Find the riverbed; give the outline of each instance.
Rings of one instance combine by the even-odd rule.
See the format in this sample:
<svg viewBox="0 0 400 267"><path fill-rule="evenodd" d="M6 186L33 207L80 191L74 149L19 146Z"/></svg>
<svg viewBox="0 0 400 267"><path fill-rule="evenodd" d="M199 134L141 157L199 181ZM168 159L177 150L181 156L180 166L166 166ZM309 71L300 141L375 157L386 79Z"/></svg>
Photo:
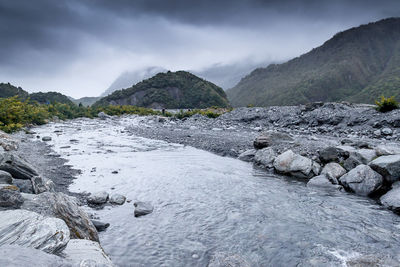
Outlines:
<svg viewBox="0 0 400 267"><path fill-rule="evenodd" d="M68 189L75 193L104 191L122 194L132 201L121 206L107 206L100 210L86 209L102 221L110 223L110 227L100 234L101 244L117 266L206 266L221 259L249 266L345 266L352 262L383 262L393 267L400 262L400 217L376 204L373 200L341 192L327 192L307 188L304 181L274 174L255 167L249 163L186 146L136 136L126 129L138 124L140 117L128 116L122 118L102 120L81 119L49 124L33 129L39 136L52 136L50 144L55 152L70 162L67 163L82 171ZM154 213L138 218L134 217L134 201L150 201L154 207Z"/></svg>

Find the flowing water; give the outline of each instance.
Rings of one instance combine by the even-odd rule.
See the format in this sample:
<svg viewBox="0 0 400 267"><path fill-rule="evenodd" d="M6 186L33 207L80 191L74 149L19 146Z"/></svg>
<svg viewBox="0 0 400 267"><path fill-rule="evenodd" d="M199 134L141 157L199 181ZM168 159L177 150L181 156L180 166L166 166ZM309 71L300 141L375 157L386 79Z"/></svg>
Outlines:
<svg viewBox="0 0 400 267"><path fill-rule="evenodd" d="M110 193L120 193L133 201L121 206L107 206L101 210L87 210L99 216L100 220L112 224L106 231L99 234L102 245L117 266L205 266L217 256L247 266L346 266L346 262L355 259L377 260L385 258L390 265L395 265L392 260L400 260L400 217L378 206L374 201L342 192L315 191L306 187L304 182L268 173L236 159L222 157L190 147L137 137L125 131L125 127L137 123L138 117L126 117L119 120L105 121L84 119L46 125L35 129L41 136L48 135L53 137L54 150L69 161L72 166L83 171L70 187L73 192L94 192L104 190ZM155 212L135 219L133 203L138 200L151 202ZM60 129L62 133L53 133Z"/></svg>

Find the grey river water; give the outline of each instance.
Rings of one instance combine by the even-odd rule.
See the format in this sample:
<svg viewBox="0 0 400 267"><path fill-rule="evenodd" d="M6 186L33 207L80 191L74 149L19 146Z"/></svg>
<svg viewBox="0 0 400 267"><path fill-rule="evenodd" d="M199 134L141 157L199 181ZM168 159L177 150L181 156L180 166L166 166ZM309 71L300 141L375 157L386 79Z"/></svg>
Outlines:
<svg viewBox="0 0 400 267"><path fill-rule="evenodd" d="M104 190L110 193L121 193L133 201L122 206L107 206L103 209L94 211L86 207L89 212L94 213L103 221L111 224L107 231L100 233L101 244L117 266L205 266L215 263L215 258L239 262L245 266L345 266L353 261L370 261L381 260L391 266L400 260L400 217L382 208L371 200L346 193L317 191L307 188L304 182L268 173L236 159L222 157L190 147L137 137L124 130L126 126L137 123L138 117L126 117L119 120L105 121L84 119L46 125L35 129L40 135L51 135L53 148L75 168L81 169L82 173L69 188L74 192L93 192ZM136 200L152 202L154 213L135 219L133 204ZM62 134L53 133L61 129ZM111 174L116 170L119 174Z"/></svg>

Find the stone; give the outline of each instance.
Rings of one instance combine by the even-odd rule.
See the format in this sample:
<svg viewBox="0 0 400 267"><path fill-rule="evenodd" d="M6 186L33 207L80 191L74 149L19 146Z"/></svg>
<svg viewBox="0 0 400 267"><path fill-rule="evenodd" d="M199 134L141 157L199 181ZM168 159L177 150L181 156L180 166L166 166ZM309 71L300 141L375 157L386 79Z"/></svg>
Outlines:
<svg viewBox="0 0 400 267"><path fill-rule="evenodd" d="M153 207L150 202L136 202L134 203L135 209L134 213L135 217L138 217L146 215L152 213L154 208Z"/></svg>
<svg viewBox="0 0 400 267"><path fill-rule="evenodd" d="M31 178L32 187L35 194L39 194L45 192L54 192L55 185L54 184L51 180L44 178L40 176L35 176Z"/></svg>
<svg viewBox="0 0 400 267"><path fill-rule="evenodd" d="M110 118L110 116L103 112L99 112L98 114L98 118L100 118L102 120L107 120L105 119Z"/></svg>
<svg viewBox="0 0 400 267"><path fill-rule="evenodd" d="M379 137L382 135L381 129L380 131L379 129L374 131L373 132L374 136Z"/></svg>
<svg viewBox="0 0 400 267"><path fill-rule="evenodd" d="M387 208L399 214L400 214L400 187L398 186L389 191L384 195L380 198L380 203Z"/></svg>
<svg viewBox="0 0 400 267"><path fill-rule="evenodd" d="M13 180L11 174L5 171L0 170L0 184L12 184Z"/></svg>
<svg viewBox="0 0 400 267"><path fill-rule="evenodd" d="M353 156L350 156L350 157L346 159L343 163L343 167L348 171L349 171L362 164L361 160Z"/></svg>
<svg viewBox="0 0 400 267"><path fill-rule="evenodd" d="M100 191L92 194L88 197L87 201L89 204L98 205L104 204L108 201L109 197L109 195L108 193L104 191Z"/></svg>
<svg viewBox="0 0 400 267"><path fill-rule="evenodd" d="M307 187L311 187L322 188L338 190L342 189L342 186L341 186L337 184L333 184L325 173L320 175L316 176L309 180L307 184Z"/></svg>
<svg viewBox="0 0 400 267"><path fill-rule="evenodd" d="M254 148L259 149L260 149L271 146L271 145L280 143L293 141L292 137L289 135L284 133L278 132L268 132L256 138L257 139L253 142Z"/></svg>
<svg viewBox="0 0 400 267"><path fill-rule="evenodd" d="M47 142L52 140L52 137L48 136L44 136L43 138L42 136L42 141Z"/></svg>
<svg viewBox="0 0 400 267"><path fill-rule="evenodd" d="M80 263L80 266L114 266L110 258L106 255L104 251L98 242L88 240L76 239L72 239L68 244L64 250L63 250L61 255L67 260ZM90 263L94 265L87 265L84 263Z"/></svg>
<svg viewBox="0 0 400 267"><path fill-rule="evenodd" d="M275 158L273 165L277 172L286 174L290 174L296 177L303 178L310 178L316 175L313 171L313 161L306 157L296 154L292 150L288 150Z"/></svg>
<svg viewBox="0 0 400 267"><path fill-rule="evenodd" d="M6 184L4 185L0 185L0 207L11 209L17 209L21 207L24 201L24 200L20 193L18 188L12 185L8 185Z"/></svg>
<svg viewBox="0 0 400 267"><path fill-rule="evenodd" d="M399 147L383 145L380 145L375 148L375 153L376 151L377 156L384 156L389 155L400 154L400 149Z"/></svg>
<svg viewBox="0 0 400 267"><path fill-rule="evenodd" d="M61 251L67 244L70 239L70 233L67 226L63 220L56 218L47 218L37 213L25 210L8 210L0 212L0 246L5 245L16 245L38 249L48 253L55 253Z"/></svg>
<svg viewBox="0 0 400 267"><path fill-rule="evenodd" d="M91 220L93 224L99 233L100 232L104 231L111 225L108 223L104 223L100 221L95 220Z"/></svg>
<svg viewBox="0 0 400 267"><path fill-rule="evenodd" d="M34 211L45 216L52 216L64 220L71 232L71 238L88 239L98 241L99 239L97 231L86 212L80 208L74 198L59 192L46 192L36 195L30 195L22 194L25 200L21 208L27 210Z"/></svg>
<svg viewBox="0 0 400 267"><path fill-rule="evenodd" d="M110 203L116 205L123 205L125 203L126 199L126 197L120 194L115 194L111 195L111 196L109 200Z"/></svg>
<svg viewBox="0 0 400 267"><path fill-rule="evenodd" d="M389 128L383 128L381 131L382 134L388 136L388 135L392 135L393 133L393 131Z"/></svg>
<svg viewBox="0 0 400 267"><path fill-rule="evenodd" d="M380 174L376 172L368 166L362 164L353 169L339 179L340 183L347 189L352 191L359 195L366 196L370 195L376 191L380 188L383 182L383 178Z"/></svg>
<svg viewBox="0 0 400 267"><path fill-rule="evenodd" d="M325 166L321 172L321 174L325 174L332 183L336 184L339 182L336 180L346 173L346 171L340 164L332 162L333 163L329 163L326 165Z"/></svg>
<svg viewBox="0 0 400 267"><path fill-rule="evenodd" d="M38 173L30 164L26 162L16 155L9 153L3 153L5 154L0 154L0 169L9 173L14 177L12 178L21 179L29 179L34 176L38 176Z"/></svg>
<svg viewBox="0 0 400 267"><path fill-rule="evenodd" d="M376 151L372 149L359 149L352 152L350 152L350 157L353 156L360 160L361 163L366 164L367 164L377 157Z"/></svg>
<svg viewBox="0 0 400 267"><path fill-rule="evenodd" d="M17 150L18 148L18 141L14 138L2 131L0 131L0 146L6 151L10 151Z"/></svg>
<svg viewBox="0 0 400 267"><path fill-rule="evenodd" d="M260 149L257 151L254 157L254 162L259 165L266 168L271 168L273 167L273 163L277 155L273 149L269 147L265 147L267 148Z"/></svg>
<svg viewBox="0 0 400 267"><path fill-rule="evenodd" d="M13 185L18 186L16 187L20 188L20 191L24 193L33 194L33 188L31 180L15 179L13 179Z"/></svg>
<svg viewBox="0 0 400 267"><path fill-rule="evenodd" d="M368 164L374 170L382 175L387 182L392 183L399 180L400 178L400 155L390 155L386 156L382 156L377 158Z"/></svg>
<svg viewBox="0 0 400 267"><path fill-rule="evenodd" d="M244 161L248 162L252 162L254 159L256 152L258 151L254 149L249 149L251 150L248 150L242 153L238 156L238 159Z"/></svg>
<svg viewBox="0 0 400 267"><path fill-rule="evenodd" d="M77 267L79 264L71 263L70 261L58 256L46 253L40 250L32 248L24 247L16 245L3 245L0 250L0 266L24 267L29 266L46 266L69 267Z"/></svg>
<svg viewBox="0 0 400 267"><path fill-rule="evenodd" d="M324 163L334 162L338 162L343 158L347 158L349 154L348 153L348 152L343 150L343 149L336 147L331 146L325 148L320 151L319 152L319 159Z"/></svg>

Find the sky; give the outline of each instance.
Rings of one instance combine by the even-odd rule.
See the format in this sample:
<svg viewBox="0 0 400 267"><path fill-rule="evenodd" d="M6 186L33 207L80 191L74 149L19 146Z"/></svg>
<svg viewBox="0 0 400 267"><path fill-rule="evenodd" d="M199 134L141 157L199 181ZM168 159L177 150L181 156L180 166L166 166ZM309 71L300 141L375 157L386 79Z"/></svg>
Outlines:
<svg viewBox="0 0 400 267"><path fill-rule="evenodd" d="M238 69L249 71L255 66L266 66L270 63L278 63L293 58L321 45L336 33L359 25L389 17L400 16L400 1L396 0L329 0L300 0L296 1L278 0L110 0L0 0L0 82L9 82L28 91L57 91L76 98L101 95L122 73L142 71L151 67L156 67L173 71L180 70L189 70L216 82L230 79Z"/></svg>

